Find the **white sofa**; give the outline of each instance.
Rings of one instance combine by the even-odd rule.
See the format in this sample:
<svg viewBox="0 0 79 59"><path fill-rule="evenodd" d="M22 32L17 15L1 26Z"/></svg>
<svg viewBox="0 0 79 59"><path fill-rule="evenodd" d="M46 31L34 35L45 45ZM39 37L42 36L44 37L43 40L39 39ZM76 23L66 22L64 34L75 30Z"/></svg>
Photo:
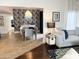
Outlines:
<svg viewBox="0 0 79 59"><path fill-rule="evenodd" d="M65 39L65 35L64 31L59 30L56 34L56 45L59 47L65 47L70 46L79 45L79 35L76 35L76 31L75 30L70 32L69 30L68 33L68 37L69 38Z"/></svg>

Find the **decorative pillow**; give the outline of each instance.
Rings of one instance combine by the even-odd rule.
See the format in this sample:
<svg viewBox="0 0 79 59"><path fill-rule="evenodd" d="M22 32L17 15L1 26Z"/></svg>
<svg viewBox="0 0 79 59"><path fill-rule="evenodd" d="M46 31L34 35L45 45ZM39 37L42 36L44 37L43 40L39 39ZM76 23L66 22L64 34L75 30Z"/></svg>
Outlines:
<svg viewBox="0 0 79 59"><path fill-rule="evenodd" d="M67 30L61 30L64 31L65 35L65 39L69 38L68 37L68 33Z"/></svg>

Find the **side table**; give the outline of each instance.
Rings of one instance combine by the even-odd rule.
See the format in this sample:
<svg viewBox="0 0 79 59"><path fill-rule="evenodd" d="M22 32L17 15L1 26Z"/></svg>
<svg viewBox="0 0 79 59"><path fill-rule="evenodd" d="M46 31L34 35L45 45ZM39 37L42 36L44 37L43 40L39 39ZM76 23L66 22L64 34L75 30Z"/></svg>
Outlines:
<svg viewBox="0 0 79 59"><path fill-rule="evenodd" d="M46 36L46 40L47 44L51 45L55 45L55 43L56 35L52 34L47 34Z"/></svg>

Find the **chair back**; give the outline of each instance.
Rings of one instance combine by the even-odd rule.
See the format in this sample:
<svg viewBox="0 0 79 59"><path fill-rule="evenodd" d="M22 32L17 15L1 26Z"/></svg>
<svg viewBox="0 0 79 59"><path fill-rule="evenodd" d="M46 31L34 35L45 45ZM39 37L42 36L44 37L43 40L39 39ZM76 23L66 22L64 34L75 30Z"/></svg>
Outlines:
<svg viewBox="0 0 79 59"><path fill-rule="evenodd" d="M33 35L33 29L25 29L25 37L32 37Z"/></svg>

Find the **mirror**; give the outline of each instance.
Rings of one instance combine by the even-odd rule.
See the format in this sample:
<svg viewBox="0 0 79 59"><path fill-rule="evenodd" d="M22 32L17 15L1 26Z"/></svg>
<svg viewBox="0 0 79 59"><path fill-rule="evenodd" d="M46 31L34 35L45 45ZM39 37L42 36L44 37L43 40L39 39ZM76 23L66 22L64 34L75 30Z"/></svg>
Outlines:
<svg viewBox="0 0 79 59"><path fill-rule="evenodd" d="M27 10L25 13L25 21L26 19L28 23L26 23L31 25L33 25L31 24L35 25L35 23L32 17L32 15L31 11Z"/></svg>

